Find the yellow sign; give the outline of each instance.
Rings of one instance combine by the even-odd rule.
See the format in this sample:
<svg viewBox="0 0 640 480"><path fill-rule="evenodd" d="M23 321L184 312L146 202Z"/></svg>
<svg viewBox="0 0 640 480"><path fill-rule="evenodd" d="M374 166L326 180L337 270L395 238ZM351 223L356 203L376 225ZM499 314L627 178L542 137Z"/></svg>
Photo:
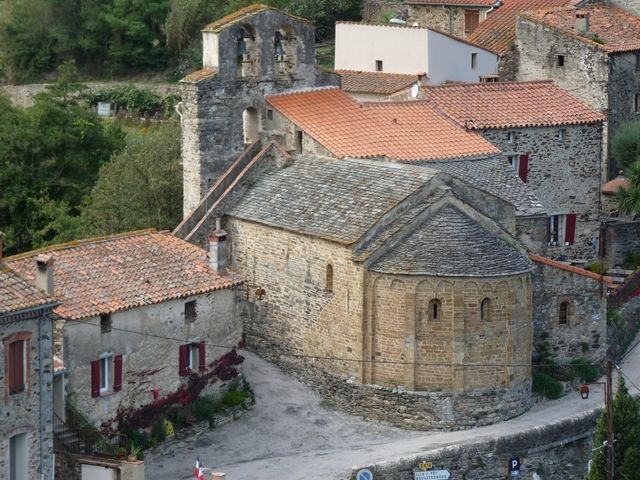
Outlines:
<svg viewBox="0 0 640 480"><path fill-rule="evenodd" d="M432 463L433 462L422 462L417 466L421 469L419 470L425 471L433 468Z"/></svg>

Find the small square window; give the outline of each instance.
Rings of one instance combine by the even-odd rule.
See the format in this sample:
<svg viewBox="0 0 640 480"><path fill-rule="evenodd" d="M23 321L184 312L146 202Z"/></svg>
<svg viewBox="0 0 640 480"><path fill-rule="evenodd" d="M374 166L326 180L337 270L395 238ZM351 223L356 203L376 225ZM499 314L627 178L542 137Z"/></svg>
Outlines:
<svg viewBox="0 0 640 480"><path fill-rule="evenodd" d="M566 129L560 129L558 132L558 139L563 142L566 136Z"/></svg>
<svg viewBox="0 0 640 480"><path fill-rule="evenodd" d="M185 321L188 322L193 322L196 318L197 314L196 309L196 302L197 301L193 300L185 303Z"/></svg>
<svg viewBox="0 0 640 480"><path fill-rule="evenodd" d="M515 132L508 132L507 141L509 144L513 144L515 140Z"/></svg>
<svg viewBox="0 0 640 480"><path fill-rule="evenodd" d="M512 168L517 172L519 171L519 156L517 155L508 155L507 158Z"/></svg>
<svg viewBox="0 0 640 480"><path fill-rule="evenodd" d="M271 109L267 109L267 119L269 120L273 120L273 110Z"/></svg>
<svg viewBox="0 0 640 480"><path fill-rule="evenodd" d="M383 61L381 60L377 60L375 61L376 67L376 71L380 71L379 72L383 71Z"/></svg>
<svg viewBox="0 0 640 480"><path fill-rule="evenodd" d="M100 329L101 333L107 333L111 332L112 328L112 322L111 315L109 314L101 314L100 317Z"/></svg>
<svg viewBox="0 0 640 480"><path fill-rule="evenodd" d="M640 113L640 94L636 93L634 97L634 112L636 113Z"/></svg>
<svg viewBox="0 0 640 480"><path fill-rule="evenodd" d="M559 67L564 67L565 65L565 55L557 55L556 58L556 66Z"/></svg>
<svg viewBox="0 0 640 480"><path fill-rule="evenodd" d="M477 64L477 53L472 53L471 56L471 69L475 69Z"/></svg>
<svg viewBox="0 0 640 480"><path fill-rule="evenodd" d="M636 53L635 56L635 69L636 71L640 71L640 53Z"/></svg>

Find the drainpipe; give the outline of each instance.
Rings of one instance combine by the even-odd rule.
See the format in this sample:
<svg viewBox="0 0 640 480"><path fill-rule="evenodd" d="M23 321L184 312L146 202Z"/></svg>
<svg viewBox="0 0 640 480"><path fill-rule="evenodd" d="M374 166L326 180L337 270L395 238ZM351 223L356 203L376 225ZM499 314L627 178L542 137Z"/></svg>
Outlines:
<svg viewBox="0 0 640 480"><path fill-rule="evenodd" d="M502 4L501 0L497 0L490 8L490 9L485 12L485 18L484 16L485 20L489 15L491 13L497 8L501 6Z"/></svg>
<svg viewBox="0 0 640 480"><path fill-rule="evenodd" d="M40 408L39 423L39 438L40 460L40 464L39 468L40 474L40 479L44 480L44 467L43 469L44 456L43 447L44 419L43 408L44 410L43 399L43 387L44 383L43 378L43 356L42 335L42 321L48 316L44 315L38 321L38 338L39 360L39 388L40 386L39 395Z"/></svg>

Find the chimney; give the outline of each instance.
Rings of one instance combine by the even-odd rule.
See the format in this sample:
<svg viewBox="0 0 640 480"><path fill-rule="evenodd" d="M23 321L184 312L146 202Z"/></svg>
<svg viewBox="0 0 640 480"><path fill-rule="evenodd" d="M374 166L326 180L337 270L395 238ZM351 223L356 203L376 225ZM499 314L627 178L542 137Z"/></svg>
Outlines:
<svg viewBox="0 0 640 480"><path fill-rule="evenodd" d="M227 266L227 244L226 239L227 233L220 227L220 219L216 219L216 228L209 237L209 267L218 273L225 273Z"/></svg>
<svg viewBox="0 0 640 480"><path fill-rule="evenodd" d="M589 13L584 11L576 11L575 16L575 30L579 33L584 34L589 31Z"/></svg>
<svg viewBox="0 0 640 480"><path fill-rule="evenodd" d="M47 294L52 295L54 290L53 268L54 262L53 256L42 254L36 257L36 272L35 279L36 287L42 290Z"/></svg>

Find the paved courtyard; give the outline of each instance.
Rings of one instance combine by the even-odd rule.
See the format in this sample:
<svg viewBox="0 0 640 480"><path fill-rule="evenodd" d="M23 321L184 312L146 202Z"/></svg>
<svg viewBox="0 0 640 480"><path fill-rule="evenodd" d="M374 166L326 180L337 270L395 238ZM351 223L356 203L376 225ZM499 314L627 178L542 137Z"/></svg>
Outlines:
<svg viewBox="0 0 640 480"><path fill-rule="evenodd" d="M413 432L362 420L333 410L311 389L283 373L275 366L248 352L242 352L246 357L244 371L256 394L256 406L237 420L202 434L196 441L182 445L170 453L162 452L146 455L146 478L157 480L193 479L193 467L198 454L203 465L226 473L228 480L255 478L267 480L314 480L345 479L353 466L396 458L452 444L487 439L518 432L600 406L603 396L595 386L589 400L581 400L577 391L557 400L538 405L522 416L495 425L457 432ZM636 385L640 385L640 345L625 358L622 370ZM637 389L627 382L630 392L638 393Z"/></svg>

